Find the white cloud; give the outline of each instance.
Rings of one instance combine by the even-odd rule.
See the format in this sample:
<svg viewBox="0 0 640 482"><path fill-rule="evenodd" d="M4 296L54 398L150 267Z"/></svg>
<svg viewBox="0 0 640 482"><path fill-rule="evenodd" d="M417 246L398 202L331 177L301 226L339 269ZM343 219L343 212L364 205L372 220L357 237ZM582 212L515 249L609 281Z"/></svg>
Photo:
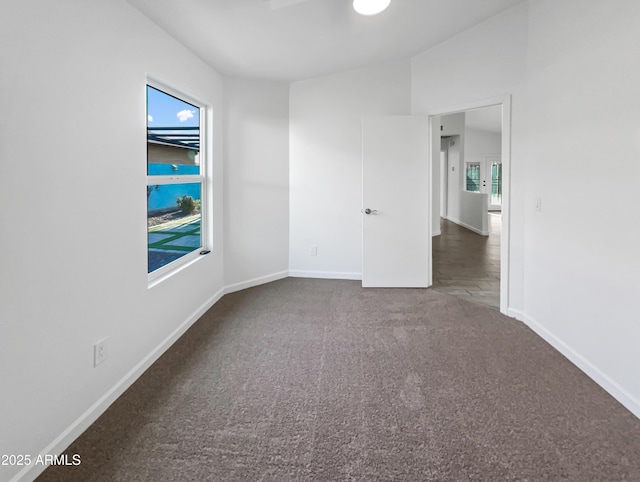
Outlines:
<svg viewBox="0 0 640 482"><path fill-rule="evenodd" d="M189 110L182 110L176 114L180 121L183 122L187 121L189 119L194 117L195 111Z"/></svg>
<svg viewBox="0 0 640 482"><path fill-rule="evenodd" d="M153 117L150 115L148 115L148 122L153 122Z"/></svg>

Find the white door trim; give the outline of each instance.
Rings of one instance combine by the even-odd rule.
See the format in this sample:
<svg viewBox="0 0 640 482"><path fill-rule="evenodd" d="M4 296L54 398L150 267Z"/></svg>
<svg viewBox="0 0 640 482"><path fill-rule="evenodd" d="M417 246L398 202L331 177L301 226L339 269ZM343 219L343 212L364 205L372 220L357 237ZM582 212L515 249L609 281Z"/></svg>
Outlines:
<svg viewBox="0 0 640 482"><path fill-rule="evenodd" d="M435 109L428 111L430 130L429 143L430 141L429 172L432 172L432 163L436 161L433 157L434 148L433 129L432 125L434 117L462 112L474 109L502 105L502 173L503 177L502 186L502 216L500 288L500 313L508 314L509 306L510 282L509 278L510 268L510 226L511 180L510 176L511 166L511 95L496 97L458 105ZM429 281L432 285L432 250L431 243L429 243ZM429 226L431 232L433 228L430 221ZM433 233L429 232L429 241ZM438 153L441 146L437 146ZM436 162L440 162L439 156Z"/></svg>

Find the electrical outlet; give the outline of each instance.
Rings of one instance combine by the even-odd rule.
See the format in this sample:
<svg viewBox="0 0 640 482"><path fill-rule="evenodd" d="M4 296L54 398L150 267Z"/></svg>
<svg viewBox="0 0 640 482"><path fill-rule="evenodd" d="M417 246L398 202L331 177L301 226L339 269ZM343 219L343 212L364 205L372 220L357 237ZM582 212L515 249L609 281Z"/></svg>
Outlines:
<svg viewBox="0 0 640 482"><path fill-rule="evenodd" d="M310 255L313 256L317 256L317 246L311 246L310 249Z"/></svg>
<svg viewBox="0 0 640 482"><path fill-rule="evenodd" d="M102 363L107 359L107 338L103 338L103 339L99 341L94 344L94 367L96 367Z"/></svg>

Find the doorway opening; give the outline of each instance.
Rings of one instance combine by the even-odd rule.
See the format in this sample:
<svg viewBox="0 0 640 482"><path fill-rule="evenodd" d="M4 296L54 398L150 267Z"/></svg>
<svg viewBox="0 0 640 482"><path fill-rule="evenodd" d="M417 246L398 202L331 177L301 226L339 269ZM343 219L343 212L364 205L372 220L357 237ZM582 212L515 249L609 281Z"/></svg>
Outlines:
<svg viewBox="0 0 640 482"><path fill-rule="evenodd" d="M498 309L506 315L508 308L509 214L510 118L510 96L488 102L471 104L454 109L445 109L430 116L431 128L432 242L431 281L433 289L445 292Z"/></svg>

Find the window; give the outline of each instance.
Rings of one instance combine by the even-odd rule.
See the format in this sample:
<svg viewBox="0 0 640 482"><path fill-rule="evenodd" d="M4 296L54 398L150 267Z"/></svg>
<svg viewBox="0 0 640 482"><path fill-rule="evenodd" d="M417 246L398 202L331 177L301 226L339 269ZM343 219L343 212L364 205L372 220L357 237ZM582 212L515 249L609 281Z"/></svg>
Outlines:
<svg viewBox="0 0 640 482"><path fill-rule="evenodd" d="M491 192L490 205L500 206L502 203L502 165L501 161L493 161L491 164Z"/></svg>
<svg viewBox="0 0 640 482"><path fill-rule="evenodd" d="M153 277L163 274L199 255L205 243L203 238L206 206L206 192L204 152L202 130L205 117L205 107L192 100L165 87L149 82L146 87L147 107L147 218L148 240L148 273Z"/></svg>
<svg viewBox="0 0 640 482"><path fill-rule="evenodd" d="M467 162L466 165L466 190L472 192L480 192L480 162Z"/></svg>

